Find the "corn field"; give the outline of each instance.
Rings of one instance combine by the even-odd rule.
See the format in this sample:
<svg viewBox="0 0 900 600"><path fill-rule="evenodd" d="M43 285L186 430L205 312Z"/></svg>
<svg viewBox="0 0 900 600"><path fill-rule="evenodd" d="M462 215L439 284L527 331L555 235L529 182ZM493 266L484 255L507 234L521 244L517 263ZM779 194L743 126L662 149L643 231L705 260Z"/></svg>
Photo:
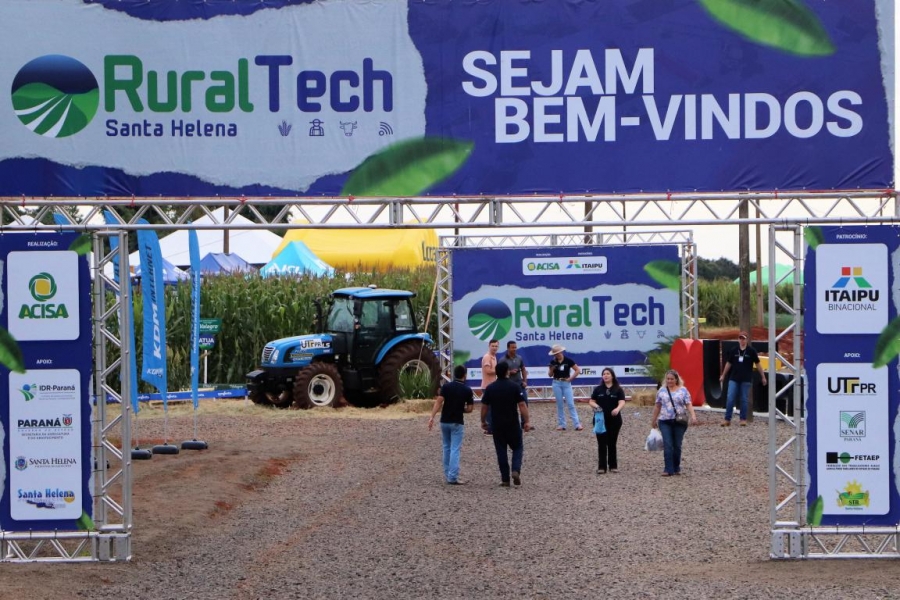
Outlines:
<svg viewBox="0 0 900 600"><path fill-rule="evenodd" d="M303 277L290 278L235 275L205 276L201 288L201 317L222 319L221 331L216 336L216 344L207 357L207 381L217 383L243 383L245 374L257 367L261 351L267 341L315 331L315 299L326 300L332 291L341 287L375 285L382 288L407 289L416 292L414 303L420 330L424 325L435 281L434 267L424 267L416 270L403 270L339 273L332 278ZM190 388L190 335L191 313L190 284L166 286L167 364L169 390ZM701 280L698 287L700 316L706 318L707 327L735 327L739 321L739 287L725 280L707 281ZM142 300L140 288L136 286L134 298L136 349L140 359L142 345ZM437 310L434 305L426 330L437 340ZM792 294L792 286L786 285L778 288L778 296L788 301ZM112 348L109 362L117 359L118 351ZM755 311L755 294L750 296ZM141 391L151 391L145 383Z"/></svg>
<svg viewBox="0 0 900 600"><path fill-rule="evenodd" d="M404 289L416 292L414 303L419 329L424 325L435 280L435 267L424 267L417 270L399 270L384 272L337 273L333 278L301 277L263 277L238 275L204 276L201 288L201 317L222 319L221 330L207 358L207 381L213 383L243 383L245 374L256 368L265 343L274 339L315 332L315 299L327 300L333 290L343 287L375 285L382 288ZM169 390L190 389L191 286L187 283L166 286L167 367ZM134 301L136 346L139 368L142 344L143 301L139 287L135 287ZM427 329L436 340L437 326L436 311L433 307ZM115 360L119 353L114 349L108 361ZM142 383L142 391L152 391ZM327 303L323 303L323 310L327 312ZM201 360L201 382L203 376Z"/></svg>

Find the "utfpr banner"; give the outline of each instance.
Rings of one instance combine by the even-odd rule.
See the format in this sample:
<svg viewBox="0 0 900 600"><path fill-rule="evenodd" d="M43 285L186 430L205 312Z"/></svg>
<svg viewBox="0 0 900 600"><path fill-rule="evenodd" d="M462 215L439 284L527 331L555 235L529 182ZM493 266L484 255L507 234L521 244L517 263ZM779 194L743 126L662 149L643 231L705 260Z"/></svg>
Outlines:
<svg viewBox="0 0 900 600"><path fill-rule="evenodd" d="M6 233L0 240L0 272L2 276L2 311L0 323L10 334L21 351L24 365L11 365L8 351L0 365L0 421L3 453L0 468L0 529L7 531L65 531L91 528L92 500L89 486L91 471L91 403L88 388L92 371L91 295L87 258L71 248L79 237L76 233L62 232L51 234Z"/></svg>
<svg viewBox="0 0 900 600"><path fill-rule="evenodd" d="M644 246L564 247L545 249L460 248L452 251L453 288L452 327L454 363L469 366L471 380L481 381L480 365L491 338L499 341L501 358L509 341L515 341L529 373L528 381L538 384L549 384L547 368L551 346L561 344L582 370L582 384L598 383L602 367L612 367L620 379L634 384L644 379L645 354L654 349L657 343L680 333L680 262L677 245Z"/></svg>
<svg viewBox="0 0 900 600"><path fill-rule="evenodd" d="M812 227L806 229L807 251L805 273L805 364L809 380L807 405L808 447L810 479L808 516L812 524L835 525L897 525L900 521L900 509L894 465L898 411L898 377L897 340L900 335L898 280L900 269L900 228L889 226L864 227Z"/></svg>
<svg viewBox="0 0 900 600"><path fill-rule="evenodd" d="M502 0L474 1L269 0L265 2L171 2L167 0L4 0L0 5L0 86L11 98L0 111L0 196L290 196L311 195L382 196L778 190L893 189L893 160L889 131L894 72L892 0L795 0L786 12L783 2Z"/></svg>

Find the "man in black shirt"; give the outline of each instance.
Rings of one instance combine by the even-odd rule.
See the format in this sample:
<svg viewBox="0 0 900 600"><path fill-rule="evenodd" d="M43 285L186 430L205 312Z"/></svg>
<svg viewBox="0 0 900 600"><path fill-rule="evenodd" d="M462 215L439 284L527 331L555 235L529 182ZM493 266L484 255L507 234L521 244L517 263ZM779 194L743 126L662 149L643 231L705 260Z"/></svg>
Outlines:
<svg viewBox="0 0 900 600"><path fill-rule="evenodd" d="M440 420L443 444L443 468L447 484L454 485L463 485L463 481L458 478L461 449L464 435L464 413L471 413L474 407L473 392L465 383L466 375L466 367L462 365L457 365L454 370L454 381L443 385L434 403L428 425L429 432L433 428L435 416L440 410L441 414Z"/></svg>
<svg viewBox="0 0 900 600"><path fill-rule="evenodd" d="M483 429L488 430L486 421L489 410L492 417L493 438L501 476L501 487L510 487L510 476L515 485L521 485L521 468L523 456L523 426L526 431L530 428L529 414L522 387L508 379L509 365L501 361L496 368L497 380L486 388L482 397L481 421ZM507 448L512 449L512 467L511 472ZM519 413L520 411L524 425L520 425Z"/></svg>
<svg viewBox="0 0 900 600"><path fill-rule="evenodd" d="M746 426L749 396L752 385L753 367L760 364L758 355L754 348L748 345L748 336L746 332L739 332L739 346L725 356L725 365L719 381L723 382L731 371L731 375L728 385L725 419L722 424L723 427L730 426L737 394L740 393L740 426ZM761 383L763 387L767 385L765 371L760 367Z"/></svg>

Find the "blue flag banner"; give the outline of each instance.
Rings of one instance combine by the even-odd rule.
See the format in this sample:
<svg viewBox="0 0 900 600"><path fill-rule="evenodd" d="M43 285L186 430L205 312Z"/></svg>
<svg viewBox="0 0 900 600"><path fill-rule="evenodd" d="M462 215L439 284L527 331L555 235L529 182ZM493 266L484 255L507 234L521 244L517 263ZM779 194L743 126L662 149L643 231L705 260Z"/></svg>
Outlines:
<svg viewBox="0 0 900 600"><path fill-rule="evenodd" d="M156 233L151 230L139 230L138 235L138 246L141 258L142 273L141 282L143 301L143 346L141 379L156 387L163 396L165 402L167 390L166 335L164 282L161 251Z"/></svg>
<svg viewBox="0 0 900 600"><path fill-rule="evenodd" d="M200 293L201 275L199 245L196 230L189 230L189 249L192 293L191 300L192 313L191 328L191 351L190 355L191 367L191 386L194 409L198 407L199 399L198 391L199 387L199 349L200 327Z"/></svg>

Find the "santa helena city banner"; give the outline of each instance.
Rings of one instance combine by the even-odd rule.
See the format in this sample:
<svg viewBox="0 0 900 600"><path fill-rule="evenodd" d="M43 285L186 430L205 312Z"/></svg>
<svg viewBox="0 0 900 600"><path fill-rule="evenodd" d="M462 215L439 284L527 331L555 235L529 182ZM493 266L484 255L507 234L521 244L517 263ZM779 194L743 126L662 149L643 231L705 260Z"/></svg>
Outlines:
<svg viewBox="0 0 900 600"><path fill-rule="evenodd" d="M740 2L721 0L527 2L520 0L458 1L353 0L238 2L175 2L156 0L4 0L0 5L0 87L11 95L0 111L0 196L292 196L315 195L394 196L481 194L681 192L685 191L893 189L893 158L888 114L893 90L893 7L884 0L815 0Z"/></svg>

